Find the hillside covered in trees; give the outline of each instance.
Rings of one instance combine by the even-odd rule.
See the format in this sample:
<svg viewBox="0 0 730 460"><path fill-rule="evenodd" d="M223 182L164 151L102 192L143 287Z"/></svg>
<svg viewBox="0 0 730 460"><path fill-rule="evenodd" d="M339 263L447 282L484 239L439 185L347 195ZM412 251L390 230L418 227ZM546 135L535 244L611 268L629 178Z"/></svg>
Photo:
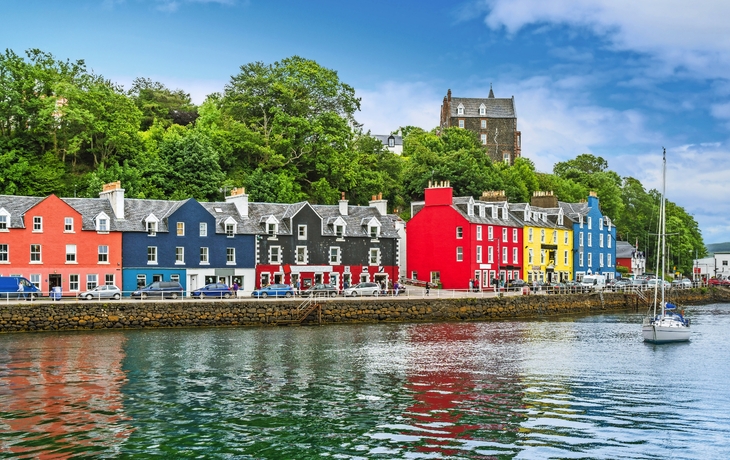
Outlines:
<svg viewBox="0 0 730 460"><path fill-rule="evenodd" d="M583 201L591 189L599 193L602 209L616 224L619 237L647 251L651 265L655 248L659 195L656 190L646 190L636 178L618 176L603 158L585 154L555 165L552 173L538 172L528 158L520 158L512 165L491 162L473 133L459 128L426 131L415 127L403 127L404 145L402 156L392 154L360 127L355 118L361 104L352 87L340 81L336 72L296 55L271 64L259 62L243 64L221 93L211 94L199 107L192 103L188 93L145 78L137 78L129 90L89 71L83 61L60 60L41 50L30 50L21 56L10 50L0 55L0 194L22 195L97 196L103 183L120 180L128 196L136 198L223 200L223 191L244 185L252 201L336 203L343 191L352 204L366 204L372 195L381 193L393 209L407 219L411 200L420 200L429 180L449 180L456 195L480 196L484 190L505 190L510 202L526 202L535 190L553 190L561 201ZM685 273L691 273L692 256L706 254L698 223L684 209L670 202L666 213L672 263Z"/></svg>

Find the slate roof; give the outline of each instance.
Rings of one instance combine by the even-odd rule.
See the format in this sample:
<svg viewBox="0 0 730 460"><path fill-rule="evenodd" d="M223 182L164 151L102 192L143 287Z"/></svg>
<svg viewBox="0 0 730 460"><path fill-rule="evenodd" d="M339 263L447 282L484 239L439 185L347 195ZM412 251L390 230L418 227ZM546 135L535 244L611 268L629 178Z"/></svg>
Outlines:
<svg viewBox="0 0 730 460"><path fill-rule="evenodd" d="M502 208L507 201L495 202L484 202L480 200L474 200L473 197L466 196L464 197L453 197L451 207L459 213L465 219L471 223L477 224L510 227L522 227L522 221L515 216L508 212L507 219L493 218L490 210L488 209L490 205ZM412 215L414 216L425 207L425 201L411 202ZM468 213L468 207L470 200L474 205L474 211L472 217ZM480 216L478 206L486 206L484 217Z"/></svg>
<svg viewBox="0 0 730 460"><path fill-rule="evenodd" d="M107 198L62 198L60 199L81 214L82 218L82 230L96 230L96 225L95 218L103 212L109 217L109 231L121 231L114 214L111 204Z"/></svg>
<svg viewBox="0 0 730 460"><path fill-rule="evenodd" d="M40 197L12 196L10 195L0 195L0 208L3 208L10 213L10 220L8 223L8 228L25 228L25 226L22 218L25 212L45 199Z"/></svg>
<svg viewBox="0 0 730 460"><path fill-rule="evenodd" d="M401 135L379 135L373 134L372 137L380 141L383 145L387 147L388 145L388 139L392 136L394 139L394 146L403 145L403 139Z"/></svg>
<svg viewBox="0 0 730 460"><path fill-rule="evenodd" d="M630 243L623 241L616 241L616 258L632 258L633 253L635 252L635 248Z"/></svg>
<svg viewBox="0 0 730 460"><path fill-rule="evenodd" d="M131 232L147 232L145 220L151 213L159 220L157 232L166 232L170 231L168 224L168 217L172 214L188 200L175 201L165 200L135 199L124 198L124 211L125 215L123 220L117 219L117 230Z"/></svg>
<svg viewBox="0 0 730 460"><path fill-rule="evenodd" d="M380 238L399 238L397 227L397 223L403 221L397 215L391 214L381 215L379 211L373 206L348 206L348 215L342 216L339 211L339 205L313 205L314 210L323 218L323 236L333 236L335 230L333 224L339 216L346 222L345 236L350 237L369 237L368 229L361 224L368 222L375 217L380 223Z"/></svg>
<svg viewBox="0 0 730 460"><path fill-rule="evenodd" d="M450 117L512 118L516 118L516 111L514 102L514 98L468 98L452 97L450 107ZM486 111L486 115L479 115L479 107L484 104ZM464 107L464 114L458 114L458 107L461 103Z"/></svg>

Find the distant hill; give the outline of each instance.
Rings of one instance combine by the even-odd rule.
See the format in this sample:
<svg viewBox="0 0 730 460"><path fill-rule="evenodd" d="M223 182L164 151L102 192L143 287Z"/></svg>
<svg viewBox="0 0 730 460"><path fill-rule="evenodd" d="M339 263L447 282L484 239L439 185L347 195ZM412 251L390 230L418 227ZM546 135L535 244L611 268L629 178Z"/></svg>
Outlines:
<svg viewBox="0 0 730 460"><path fill-rule="evenodd" d="M706 245L706 248L709 254L712 254L720 252L730 252L730 242L726 242L722 243L718 243L710 244Z"/></svg>

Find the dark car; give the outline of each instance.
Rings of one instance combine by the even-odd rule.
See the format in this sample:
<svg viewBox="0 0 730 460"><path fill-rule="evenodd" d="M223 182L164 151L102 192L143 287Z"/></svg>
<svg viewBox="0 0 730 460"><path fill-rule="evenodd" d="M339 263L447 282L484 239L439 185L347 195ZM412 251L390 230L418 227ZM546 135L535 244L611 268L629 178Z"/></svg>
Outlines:
<svg viewBox="0 0 730 460"><path fill-rule="evenodd" d="M310 297L312 296L321 297L327 296L334 297L338 295L338 292L335 286L326 284L316 284L302 293L302 295Z"/></svg>
<svg viewBox="0 0 730 460"><path fill-rule="evenodd" d="M231 290L229 286L223 283L212 283L195 290L190 294L194 298L204 298L208 297L215 298L225 298L227 299L233 296L233 292Z"/></svg>
<svg viewBox="0 0 730 460"><path fill-rule="evenodd" d="M177 299L183 295L183 286L178 282L168 282L158 281L149 284L131 293L131 297L140 299L155 298L164 298Z"/></svg>
<svg viewBox="0 0 730 460"><path fill-rule="evenodd" d="M522 288L527 286L527 284L524 280L520 279L512 279L514 280L509 280L507 284L507 287L511 289L515 289Z"/></svg>
<svg viewBox="0 0 730 460"><path fill-rule="evenodd" d="M279 297L285 297L289 298L294 296L295 292L291 286L283 284L273 284L256 290L252 292L252 297L258 298Z"/></svg>

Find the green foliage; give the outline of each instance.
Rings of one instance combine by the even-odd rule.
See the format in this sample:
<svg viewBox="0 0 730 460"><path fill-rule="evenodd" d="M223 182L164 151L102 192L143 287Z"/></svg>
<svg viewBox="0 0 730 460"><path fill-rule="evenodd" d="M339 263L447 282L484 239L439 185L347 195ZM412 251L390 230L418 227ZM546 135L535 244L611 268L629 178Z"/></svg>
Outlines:
<svg viewBox="0 0 730 460"><path fill-rule="evenodd" d="M194 122L198 115L196 108L192 103L190 95L179 89L170 91L163 83L153 81L147 78L136 78L128 94L142 114L141 125L141 130L146 131L156 122L166 127L175 124L185 126Z"/></svg>

